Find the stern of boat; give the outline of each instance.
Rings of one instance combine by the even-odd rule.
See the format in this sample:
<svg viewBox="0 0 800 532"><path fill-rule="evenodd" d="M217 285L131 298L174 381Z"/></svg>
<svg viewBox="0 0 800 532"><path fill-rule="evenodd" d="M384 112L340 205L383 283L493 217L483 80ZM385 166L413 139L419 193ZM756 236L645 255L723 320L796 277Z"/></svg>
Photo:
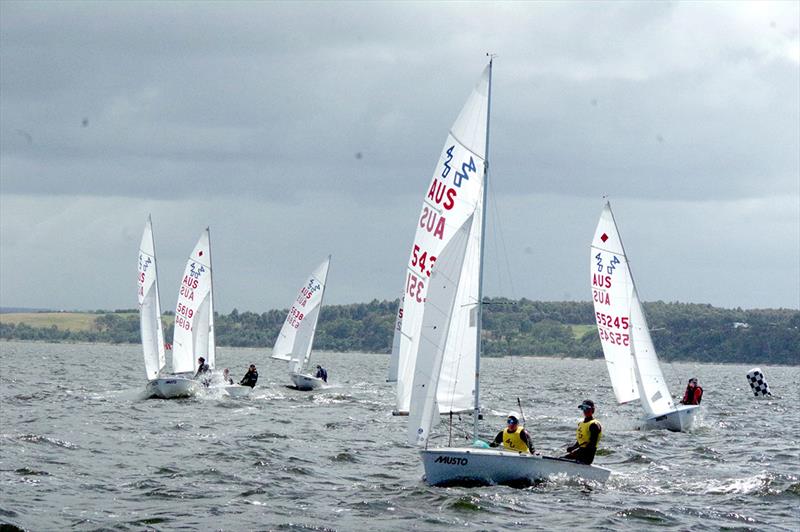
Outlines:
<svg viewBox="0 0 800 532"><path fill-rule="evenodd" d="M315 390L324 387L324 380L311 376L311 375L292 372L290 376L295 387L299 390L306 391Z"/></svg>

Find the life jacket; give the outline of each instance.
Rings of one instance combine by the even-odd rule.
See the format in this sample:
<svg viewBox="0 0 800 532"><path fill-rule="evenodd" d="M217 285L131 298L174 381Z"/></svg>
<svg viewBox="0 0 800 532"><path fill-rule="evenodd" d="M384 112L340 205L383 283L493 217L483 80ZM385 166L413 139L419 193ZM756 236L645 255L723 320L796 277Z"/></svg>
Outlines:
<svg viewBox="0 0 800 532"><path fill-rule="evenodd" d="M686 390L682 402L682 403L688 405L699 405L702 399L703 391L702 387L696 386L692 391L688 386Z"/></svg>
<svg viewBox="0 0 800 532"><path fill-rule="evenodd" d="M591 441L591 437L590 426L596 424L601 429L600 434L598 438L598 444L602 436L602 427L596 419L593 419L589 421L581 421L578 425L576 435L576 439L580 447L588 447Z"/></svg>
<svg viewBox="0 0 800 532"><path fill-rule="evenodd" d="M513 433L508 431L508 427L503 430L503 447L518 452L529 453L528 445L522 439L520 435L524 429L523 425L518 425L516 430Z"/></svg>

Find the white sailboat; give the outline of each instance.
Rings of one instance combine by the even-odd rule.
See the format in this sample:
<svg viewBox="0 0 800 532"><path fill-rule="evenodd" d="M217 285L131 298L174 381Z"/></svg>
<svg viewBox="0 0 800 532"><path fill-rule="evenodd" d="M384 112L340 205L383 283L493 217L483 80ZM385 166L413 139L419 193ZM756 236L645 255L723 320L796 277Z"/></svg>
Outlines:
<svg viewBox="0 0 800 532"><path fill-rule="evenodd" d="M621 238L609 203L607 202L600 217L591 246L590 259L591 283L596 322L609 374L617 401L621 404L639 399L645 413L642 427L650 429L665 429L673 431L685 431L692 427L698 405L676 405L665 382Z"/></svg>
<svg viewBox="0 0 800 532"><path fill-rule="evenodd" d="M325 289L331 258L330 254L313 272L301 288L290 309L273 348L272 358L286 361L290 363L290 377L295 387L300 390L312 390L320 388L325 384L322 379L310 374L308 368L314 338Z"/></svg>
<svg viewBox="0 0 800 532"><path fill-rule="evenodd" d="M211 371L215 368L215 345L213 327L213 295L211 270L210 233L207 227L200 237L188 259L181 282L175 314L175 321L173 338L172 364L174 375L151 382L151 388L154 395L164 398L185 397L195 395L199 389L199 383L193 379L195 361L202 356Z"/></svg>
<svg viewBox="0 0 800 532"><path fill-rule="evenodd" d="M402 326L400 367L398 373L398 407L402 409L407 393L409 401L408 439L410 443L426 447L421 453L427 483L433 485L519 483L545 479L553 475L565 475L603 482L611 475L608 469L557 458L513 452L501 449L471 448L427 448L431 430L441 413L469 410L473 412L473 437L477 440L479 412L479 391L483 247L485 217L488 141L492 64L491 60L451 130L429 189L433 193L443 189L443 194L427 198L420 221L424 234L418 232L408 269ZM425 252L435 267L420 272L419 260ZM426 219L429 215L445 220L440 226L436 221L428 231ZM437 197L453 199L449 204L435 201ZM411 382L404 381L411 365ZM426 286L418 290L420 281Z"/></svg>
<svg viewBox="0 0 800 532"><path fill-rule="evenodd" d="M393 339L388 369L387 382L397 382L399 359L400 343L400 339L402 336L402 324L403 314L404 296L401 295L396 316Z"/></svg>
<svg viewBox="0 0 800 532"><path fill-rule="evenodd" d="M149 382L158 378L166 365L163 328L161 320L161 313L154 242L151 217L148 216L139 248L138 265L138 297L140 320L140 328L146 375Z"/></svg>

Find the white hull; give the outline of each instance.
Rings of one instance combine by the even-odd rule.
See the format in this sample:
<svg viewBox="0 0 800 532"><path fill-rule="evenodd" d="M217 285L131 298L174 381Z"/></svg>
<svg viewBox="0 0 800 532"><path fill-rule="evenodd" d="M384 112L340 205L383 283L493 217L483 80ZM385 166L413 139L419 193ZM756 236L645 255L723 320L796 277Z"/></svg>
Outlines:
<svg viewBox="0 0 800 532"><path fill-rule="evenodd" d="M297 389L307 391L322 388L325 384L323 380L310 375L293 372L290 375L292 381Z"/></svg>
<svg viewBox="0 0 800 532"><path fill-rule="evenodd" d="M677 409L666 414L645 419L643 428L647 430L655 430L664 429L675 432L681 432L688 431L693 426L697 410L699 409L699 405L679 405Z"/></svg>
<svg viewBox="0 0 800 532"><path fill-rule="evenodd" d="M244 386L235 384L233 385L225 385L224 390L227 395L238 398L244 397L248 397L251 393L253 388L249 386Z"/></svg>
<svg viewBox="0 0 800 532"><path fill-rule="evenodd" d="M565 476L604 483L612 473L609 469L562 459L537 455L522 454L497 449L467 448L439 448L420 451L425 471L425 482L430 485L468 485L525 484L548 479L553 476Z"/></svg>
<svg viewBox="0 0 800 532"><path fill-rule="evenodd" d="M146 390L148 397L155 397L165 399L182 398L195 396L199 388L199 383L192 379L182 376L159 377L152 380L147 383Z"/></svg>

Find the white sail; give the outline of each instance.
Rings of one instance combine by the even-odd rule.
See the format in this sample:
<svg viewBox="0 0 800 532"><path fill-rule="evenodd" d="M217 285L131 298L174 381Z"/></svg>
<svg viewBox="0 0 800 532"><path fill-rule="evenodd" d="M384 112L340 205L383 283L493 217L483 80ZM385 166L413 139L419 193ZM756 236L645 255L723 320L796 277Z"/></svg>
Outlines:
<svg viewBox="0 0 800 532"><path fill-rule="evenodd" d="M644 312L640 302L635 286L631 303L631 328L632 350L639 394L641 403L648 417L658 416L675 410L675 406L668 387L663 376Z"/></svg>
<svg viewBox="0 0 800 532"><path fill-rule="evenodd" d="M156 378L165 365L165 352L157 274L155 250L151 219L148 215L139 249L138 266L138 301L139 305L141 338L147 378L150 380Z"/></svg>
<svg viewBox="0 0 800 532"><path fill-rule="evenodd" d="M458 295L461 283L470 282L475 272L465 264L465 255L470 243L470 231L476 218L470 217L450 240L440 254L431 276L423 318L418 353L415 368L409 414L408 439L411 444L425 445L427 442L433 422L437 419L441 408L437 400L443 382L441 378L447 369L443 363L450 342L458 342L461 338L449 333L452 329L453 319L457 314Z"/></svg>
<svg viewBox="0 0 800 532"><path fill-rule="evenodd" d="M208 228L205 229L188 259L181 282L175 314L175 323L173 341L173 372L178 373L192 372L195 368L195 361L202 356L208 365L212 370L215 362L215 346L213 322L212 276L210 242L210 233Z"/></svg>
<svg viewBox="0 0 800 532"><path fill-rule="evenodd" d="M482 200L488 114L489 67L487 66L450 131L425 195L405 275L404 307L398 359L397 386L397 411L403 413L409 410L415 363L421 337L421 330L429 279L432 268L438 256L465 221L479 209ZM477 347L466 341L460 350L454 345L444 353L443 367L458 368L456 373L470 376L464 379L444 375L439 388L444 393L450 393L452 398L438 401L442 411L463 411L472 409L474 398L474 375ZM466 305L472 304L473 309L456 305L457 315L450 320L454 328L475 322L472 313L477 303L477 283L475 290L465 285L457 298ZM480 232L469 240L480 248Z"/></svg>
<svg viewBox="0 0 800 532"><path fill-rule="evenodd" d="M609 203L605 204L595 233L590 254L591 282L596 320L603 350L612 384L618 401L624 403L639 398L646 413L650 416L663 414L675 408L662 374L647 323L620 235Z"/></svg>
<svg viewBox="0 0 800 532"><path fill-rule="evenodd" d="M396 316L392 346L388 370L387 382L397 382L398 367L399 361L400 339L402 336L402 327L403 309L404 297L401 295Z"/></svg>
<svg viewBox="0 0 800 532"><path fill-rule="evenodd" d="M330 264L331 255L316 268L300 289L298 295L294 300L273 348L272 358L291 361L291 371L298 372L305 368L309 360L320 310L322 304L327 276Z"/></svg>

